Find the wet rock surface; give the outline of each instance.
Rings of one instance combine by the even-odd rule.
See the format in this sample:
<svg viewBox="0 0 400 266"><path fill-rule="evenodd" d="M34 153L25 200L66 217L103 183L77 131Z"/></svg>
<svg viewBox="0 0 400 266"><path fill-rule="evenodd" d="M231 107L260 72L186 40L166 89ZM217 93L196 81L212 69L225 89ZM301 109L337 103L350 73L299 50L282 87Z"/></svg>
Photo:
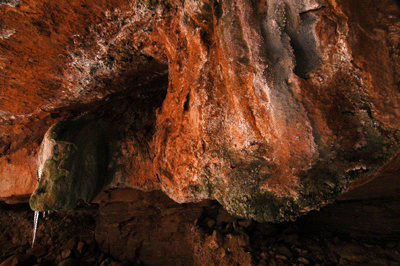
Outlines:
<svg viewBox="0 0 400 266"><path fill-rule="evenodd" d="M361 227L354 235L354 229L369 218L359 219L361 223L343 224L336 228L318 215L320 212L300 218L297 222L287 222L278 224L261 223L232 216L216 201L205 201L201 203L177 204L160 192L120 191L113 190L104 194L93 205L81 204L72 210L55 212L39 220L38 238L35 247L31 247L33 213L27 204L13 206L2 204L0 210L0 265L116 265L299 265L400 265L400 232L394 227L391 234L376 235L382 229L370 223L369 231ZM392 209L392 219L399 218ZM347 209L333 203L332 207ZM383 215L381 209L373 215ZM131 201L124 201L129 193ZM393 220L391 225L398 225L397 221ZM391 200L400 204L400 200ZM374 204L370 201L370 210ZM386 213L386 222L390 215Z"/></svg>

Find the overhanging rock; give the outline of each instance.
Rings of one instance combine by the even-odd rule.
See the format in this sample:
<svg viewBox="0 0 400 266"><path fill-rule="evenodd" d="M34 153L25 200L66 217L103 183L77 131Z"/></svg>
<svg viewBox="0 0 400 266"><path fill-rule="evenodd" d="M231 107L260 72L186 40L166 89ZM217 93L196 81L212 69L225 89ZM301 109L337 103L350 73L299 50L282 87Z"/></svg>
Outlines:
<svg viewBox="0 0 400 266"><path fill-rule="evenodd" d="M41 169L55 169L56 176L68 176L84 157L95 151L92 168L94 186L87 195L69 185L52 195L41 192L46 186L42 180L31 201L41 193L43 203L70 208L79 198L90 201L103 187L134 187L147 190L160 188L176 202L192 202L210 198L218 200L227 210L236 215L261 221L279 221L291 219L327 204L342 194L352 181L374 174L399 151L400 132L399 61L400 28L398 24L399 12L394 2L387 0L373 5L363 1L248 1L194 1L187 1L138 1L133 3L121 1L95 2L83 11L61 1L33 6L24 2L17 6L1 5L5 25L16 30L9 38L0 40L3 57L0 66L7 66L10 70L3 80L11 99L22 106L4 101L1 114L2 124L0 169L7 169L7 182L13 182L17 168L6 168L23 148L31 159L37 157L38 143L49 126L61 120L61 125L71 125L72 141L51 146L77 155L74 164L54 153L49 158L56 158ZM33 47L33 40L27 39L22 34L32 28L12 23L8 14L22 12L27 8L54 15L34 17L40 22L31 23L43 40L57 40L59 45L48 61L49 70L38 60L25 65L12 63L25 48L18 43ZM54 20L60 10L74 18L68 30ZM115 130L105 130L106 142L99 136L88 141L84 138L99 128L96 123ZM80 115L86 112L92 117L87 125L74 129ZM34 70L43 75L38 84L32 75L18 75L20 65L26 73ZM54 205L48 201L58 197L63 200L67 194L74 200ZM33 134L19 135L23 129L40 124ZM22 105L22 97L30 97L37 100ZM40 58L45 54L36 52L25 57ZM61 56L64 60L55 60L60 51L69 51ZM107 156L100 155L107 148Z"/></svg>

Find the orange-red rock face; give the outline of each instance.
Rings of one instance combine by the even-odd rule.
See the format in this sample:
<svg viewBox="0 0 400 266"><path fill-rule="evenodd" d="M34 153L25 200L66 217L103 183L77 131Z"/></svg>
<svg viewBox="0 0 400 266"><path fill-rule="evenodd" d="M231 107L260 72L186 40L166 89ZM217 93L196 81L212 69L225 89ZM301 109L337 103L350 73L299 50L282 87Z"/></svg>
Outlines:
<svg viewBox="0 0 400 266"><path fill-rule="evenodd" d="M23 195L32 193L35 176L35 162L40 141L48 128L57 121L68 120L88 111L104 121L110 138L109 170L113 187L131 186L146 190L160 188L175 201L186 202L215 198L229 211L244 217L268 221L288 219L327 203L341 194L353 180L372 175L399 151L399 127L400 109L399 84L400 76L399 53L400 37L399 12L394 2L352 1L229 1L140 1L131 3L127 1L48 3L44 1L1 5L0 78L2 86L0 97L0 153L1 196L4 200L12 195ZM17 182L22 175L27 182Z"/></svg>

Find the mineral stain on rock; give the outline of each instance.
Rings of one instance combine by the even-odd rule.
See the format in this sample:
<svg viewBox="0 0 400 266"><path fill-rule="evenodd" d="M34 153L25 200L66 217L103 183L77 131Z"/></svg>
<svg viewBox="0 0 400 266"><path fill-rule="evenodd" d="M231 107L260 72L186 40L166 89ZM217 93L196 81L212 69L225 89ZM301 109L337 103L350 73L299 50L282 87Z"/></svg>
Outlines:
<svg viewBox="0 0 400 266"><path fill-rule="evenodd" d="M80 0L72 2L25 2L1 1L1 25L12 25L17 34L0 40L0 68L6 70L0 77L5 89L0 96L1 140L0 175L5 176L0 183L5 188L0 197L5 198L15 194L11 189L22 172L28 180L35 180L35 167L41 177L30 201L31 208L38 211L73 208L80 199L90 203L104 188L134 187L145 190L160 189L178 203L217 199L230 213L250 219L275 222L292 219L330 203L344 192L355 179L371 177L398 153L400 140L399 132L400 104L398 81L400 75L398 31L399 12L394 2L385 0L375 4L363 1L238 1L221 0L217 1L97 1L90 4ZM15 22L23 12L32 17L28 25ZM370 19L359 14L358 8L374 15ZM44 51L36 49L39 38ZM29 169L21 161L21 157L28 161ZM33 192L26 181L25 191ZM61 14L66 23L60 23ZM49 127L41 146L40 142Z"/></svg>

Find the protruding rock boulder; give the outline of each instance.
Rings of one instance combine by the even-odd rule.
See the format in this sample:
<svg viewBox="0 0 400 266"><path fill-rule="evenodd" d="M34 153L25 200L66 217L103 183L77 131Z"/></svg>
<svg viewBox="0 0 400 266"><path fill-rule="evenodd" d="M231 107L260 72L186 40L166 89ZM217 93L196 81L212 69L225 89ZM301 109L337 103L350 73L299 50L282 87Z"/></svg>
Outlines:
<svg viewBox="0 0 400 266"><path fill-rule="evenodd" d="M66 121L60 122L51 127L45 135L39 152L37 172L38 178L38 184L30 199L30 205L33 210L38 211L42 211L64 209L71 209L77 204L80 199L90 203L110 182L107 178L108 154L108 141L99 123L82 118L71 121Z"/></svg>
<svg viewBox="0 0 400 266"><path fill-rule="evenodd" d="M192 202L210 198L217 200L232 214L261 221L279 221L291 219L327 204L342 194L355 179L357 185L379 178L380 169L399 152L400 136L400 100L399 93L400 62L400 38L399 11L394 1L386 0L377 2L361 1L308 0L298 1L203 0L167 1L115 1L38 2L34 5L29 2L1 6L0 68L6 70L0 77L4 85L1 93L0 162L0 175L8 175L2 182L10 184L23 167L11 158L25 154L33 170L40 142L46 130L53 125L71 125L71 141L51 147L73 152L65 158L50 153L51 160L40 169L55 169L53 178L85 168L85 155L95 162L88 167L100 181L87 195L69 185L56 193L73 195L74 200L60 205L71 207L78 198L89 200L107 183L111 187L134 187L145 190L160 189L177 202ZM84 112L90 118L88 125L75 130L73 125ZM22 193L26 194L32 187L34 176L31 172ZM90 138L92 130L108 135L104 144L100 138ZM10 186L0 197L8 198L19 191ZM108 149L107 155L88 155L93 151L103 152L103 143ZM33 203L45 184L42 180L33 197ZM13 22L21 16L26 20L26 24ZM44 202L57 196L46 196L42 193ZM42 44L43 50L37 48L37 42ZM61 14L64 20L62 24L58 19Z"/></svg>

